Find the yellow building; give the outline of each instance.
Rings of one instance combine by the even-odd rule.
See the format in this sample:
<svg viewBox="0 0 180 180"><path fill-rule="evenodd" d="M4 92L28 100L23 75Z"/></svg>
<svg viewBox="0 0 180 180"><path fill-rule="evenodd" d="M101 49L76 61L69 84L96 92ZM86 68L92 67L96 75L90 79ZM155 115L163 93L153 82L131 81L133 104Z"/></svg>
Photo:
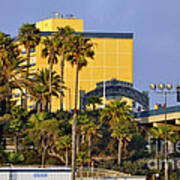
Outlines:
<svg viewBox="0 0 180 180"><path fill-rule="evenodd" d="M80 73L80 78L79 89L87 92L96 88L96 83L102 81L110 80L114 78L122 81L126 81L132 83L133 81L133 41L131 37L126 38L125 34L121 34L95 33L84 33L88 38L89 36L95 45L94 49L95 51L95 55L94 60L89 60L88 66L83 69ZM66 93L65 104L65 108L69 110L70 106L69 99L72 99L72 107L73 109L74 100L75 78L75 72L70 64L66 63L65 72L65 80L67 87L70 87L72 91L72 97L69 97L69 93L67 91Z"/></svg>
<svg viewBox="0 0 180 180"><path fill-rule="evenodd" d="M100 33L92 32L90 33L84 32L82 19L76 19L72 18L68 19L58 18L50 18L52 19L43 20L36 23L36 27L40 29L42 36L49 36L51 33L56 31L56 27L63 27L67 25L71 26L76 32L83 33L84 36L90 38L94 44L94 48L95 54L94 60L89 60L88 66L83 69L80 73L80 77L79 90L86 90L86 92L92 90L96 87L96 83L101 81L108 80L115 78L119 80L128 82L133 83L133 34L129 33ZM72 68L71 64L66 61L65 66L64 79L67 90L65 90L64 105L64 109L66 110L74 108L75 72L75 68ZM41 57L42 44L40 44L32 54L32 60L35 65L36 69L48 67L47 60ZM60 108L60 98L53 98L53 105L52 110L55 111ZM60 73L60 63L56 64L53 69Z"/></svg>

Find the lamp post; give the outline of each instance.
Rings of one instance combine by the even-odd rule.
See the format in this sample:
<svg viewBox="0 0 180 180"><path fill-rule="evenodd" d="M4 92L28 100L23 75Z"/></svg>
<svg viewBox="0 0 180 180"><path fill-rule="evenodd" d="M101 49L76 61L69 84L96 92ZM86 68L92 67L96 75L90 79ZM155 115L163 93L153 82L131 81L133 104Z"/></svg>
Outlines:
<svg viewBox="0 0 180 180"><path fill-rule="evenodd" d="M165 140L164 145L164 156L165 160L164 167L164 172L165 180L168 180L168 153L167 138L167 134L168 136L167 131L167 95L170 94L174 94L178 92L176 91L169 91L172 89L172 85L170 84L158 84L158 86L155 85L157 84L150 84L150 88L156 92L158 94L163 94L165 99L164 98L165 102L164 107L165 112L164 110L165 120L165 131L164 142ZM156 91L157 88L160 91ZM163 90L166 89L165 91Z"/></svg>

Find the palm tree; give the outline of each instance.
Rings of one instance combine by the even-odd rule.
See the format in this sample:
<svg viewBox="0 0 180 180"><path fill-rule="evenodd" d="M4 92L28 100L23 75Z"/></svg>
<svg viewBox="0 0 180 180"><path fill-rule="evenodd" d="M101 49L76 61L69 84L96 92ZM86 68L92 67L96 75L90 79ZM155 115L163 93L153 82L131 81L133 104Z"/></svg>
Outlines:
<svg viewBox="0 0 180 180"><path fill-rule="evenodd" d="M18 46L15 42L13 38L9 38L11 37L7 34L0 32L0 65L3 69L4 72L8 66L11 65L14 60L15 59L19 56L20 52L18 48Z"/></svg>
<svg viewBox="0 0 180 180"><path fill-rule="evenodd" d="M58 60L58 56L59 54L58 50L57 41L55 37L49 38L48 36L46 39L45 38L43 42L44 48L42 50L42 57L48 58L49 68L49 99L48 108L49 112L51 112L52 106L52 78L53 64L57 64Z"/></svg>
<svg viewBox="0 0 180 180"><path fill-rule="evenodd" d="M77 145L76 152L78 155L79 151L79 147L80 135L82 136L82 140L81 143L85 143L85 137L87 138L88 142L88 155L90 162L91 160L92 148L92 144L93 136L102 137L101 133L98 132L99 126L96 121L97 121L97 118L92 115L94 114L78 114L77 121Z"/></svg>
<svg viewBox="0 0 180 180"><path fill-rule="evenodd" d="M126 101L115 100L110 103L111 104L106 105L105 109L103 110L101 115L103 119L105 118L109 120L110 127L112 130L112 134L110 135L118 140L118 165L121 165L121 159L122 149L123 143L127 142L125 141L129 142L132 136L131 131L132 130L131 125L131 121L132 117L129 113L131 112L130 107L127 103Z"/></svg>
<svg viewBox="0 0 180 180"><path fill-rule="evenodd" d="M60 142L59 140L60 144L60 147L61 145L64 149L65 147L65 165L67 168L69 163L68 158L68 153L71 147L70 148L71 144L70 146L71 142L71 137L69 135L65 135L60 137Z"/></svg>
<svg viewBox="0 0 180 180"><path fill-rule="evenodd" d="M34 86L31 88L30 89L30 93L32 97L32 99L36 101L37 107L37 111L38 113L42 111L41 110L45 111L47 107L49 95L49 70L47 69L42 69L41 71L35 74L33 82L34 82ZM52 73L51 82L52 92L52 96L59 97L59 91L61 87L61 83L60 76L55 72L57 71L53 71ZM64 86L63 87L64 89Z"/></svg>
<svg viewBox="0 0 180 180"><path fill-rule="evenodd" d="M86 38L81 35L74 35L70 44L69 49L67 54L66 52L65 59L67 59L72 65L72 66L76 65L76 72L75 91L75 103L73 119L72 128L72 180L75 180L75 176L76 158L76 127L77 115L78 97L79 76L79 72L83 67L87 65L87 62L88 64L87 58L93 59L94 53L93 48L92 50L93 45L89 38Z"/></svg>
<svg viewBox="0 0 180 180"><path fill-rule="evenodd" d="M167 127L164 126L166 125L160 125L156 128L151 128L150 134L151 133L153 137L157 137L162 140L165 139L165 135L166 133L164 132L167 132L167 140L175 141L173 140L175 139L176 141L176 133L177 133L173 128L171 125L167 125Z"/></svg>
<svg viewBox="0 0 180 180"><path fill-rule="evenodd" d="M51 117L48 113L44 112L42 112L38 114L32 114L28 120L28 127L26 131L28 137L38 149L40 151L41 155L41 163L42 167L45 167L46 155L50 153L48 151L52 146L59 138L60 133L59 124L57 120L57 119Z"/></svg>
<svg viewBox="0 0 180 180"><path fill-rule="evenodd" d="M10 111L9 116L10 114L8 121L5 126L6 131L10 133L9 134L13 135L14 139L15 152L18 153L19 147L19 136L20 136L23 129L24 128L27 114L27 112L26 112L19 106L12 106L10 109ZM6 128L7 126L7 130ZM7 114L6 115L7 117Z"/></svg>
<svg viewBox="0 0 180 180"><path fill-rule="evenodd" d="M60 72L61 82L65 81L64 80L64 55L66 54L69 47L69 45L71 41L72 35L74 31L73 29L68 26L66 26L62 28L58 27L57 28L57 34L55 34L55 37L57 41L58 46L58 50L60 54L61 58L60 63L60 67L61 71ZM60 102L60 110L63 111L63 88L61 88L60 93L61 91Z"/></svg>
<svg viewBox="0 0 180 180"><path fill-rule="evenodd" d="M6 111L10 110L9 109L8 105L9 106L12 89L8 86L7 85L8 81L7 78L11 77L7 75L9 75L10 74L15 72L10 72L14 66L18 60L20 52L18 49L18 45L16 44L15 43L14 39L10 38L10 36L4 33L0 32L0 72L1 76L0 87L1 85L0 89L4 92L1 92L1 98L0 96L1 101L3 98L6 102L5 101L6 107ZM9 71L9 74L8 73ZM3 93L5 94L2 94Z"/></svg>
<svg viewBox="0 0 180 180"><path fill-rule="evenodd" d="M4 70L6 71L1 70L1 67L3 70L3 67L0 66L0 100L5 100L6 102L6 113L9 111L10 99L11 98L13 89L18 89L22 92L24 91L21 89L26 88L32 86L31 82L30 80L25 78L26 74L26 70L27 66L22 64L26 61L19 58L16 59L15 58L11 65L7 66L9 67Z"/></svg>
<svg viewBox="0 0 180 180"><path fill-rule="evenodd" d="M150 130L150 134L154 137L152 138L156 138L157 142L156 143L159 141L164 141L164 140L167 133L167 143L168 141L173 142L175 143L179 138L179 133L173 129L171 125L166 125L168 126L163 125L159 125L159 126L155 128L151 128ZM158 148L156 150L155 155L157 156L158 164L158 172L160 169L159 165L160 165L159 161L162 155L162 153L164 149L164 147L162 147L162 145L166 145L167 147L167 152L169 151L168 148L168 145L163 143L160 143L160 148ZM159 149L161 150L159 151L157 151Z"/></svg>
<svg viewBox="0 0 180 180"><path fill-rule="evenodd" d="M87 104L88 106L92 105L93 107L93 111L94 111L96 107L96 103L98 105L102 105L102 99L96 96L90 96L92 97L88 97L87 100Z"/></svg>
<svg viewBox="0 0 180 180"><path fill-rule="evenodd" d="M81 133L83 132L82 129L83 131L83 127L88 121L88 119L86 115L82 114L78 114L77 119L77 130L76 134L77 132L76 137L76 154L78 154L80 150L80 140L81 134L82 136L82 140L84 140L84 136L86 135Z"/></svg>
<svg viewBox="0 0 180 180"><path fill-rule="evenodd" d="M88 143L88 156L91 163L92 155L92 145L93 145L92 141L94 136L97 136L101 138L102 136L98 131L99 128L93 120L94 119L89 119L89 123L87 125L87 129Z"/></svg>
<svg viewBox="0 0 180 180"><path fill-rule="evenodd" d="M86 152L79 152L77 156L77 160L80 164L81 169L80 176L83 177L83 166L84 162L89 160Z"/></svg>
<svg viewBox="0 0 180 180"><path fill-rule="evenodd" d="M30 59L30 51L34 49L39 44L40 40L40 33L39 29L36 28L35 24L31 24L27 23L28 24L23 24L21 28L19 28L19 31L17 39L19 40L20 44L22 44L24 47L26 51L27 68L27 72L26 77L27 79L29 76ZM25 106L24 104L26 111L27 109L27 91L26 89L25 100Z"/></svg>

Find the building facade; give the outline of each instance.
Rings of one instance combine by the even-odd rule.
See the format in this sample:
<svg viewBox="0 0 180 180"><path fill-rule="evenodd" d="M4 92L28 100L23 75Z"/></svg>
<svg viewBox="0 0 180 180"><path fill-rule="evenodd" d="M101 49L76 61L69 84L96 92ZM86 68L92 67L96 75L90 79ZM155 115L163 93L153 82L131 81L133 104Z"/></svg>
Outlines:
<svg viewBox="0 0 180 180"><path fill-rule="evenodd" d="M78 33L82 33L86 37L90 38L94 45L94 51L95 53L94 60L89 60L87 66L81 70L80 75L79 90L84 90L87 92L93 90L98 82L110 80L114 78L121 81L125 81L133 83L133 34L129 33L110 33L84 32L83 23L83 19L76 19L72 18L66 19L59 17L40 21L36 23L36 27L40 29L42 37L42 39L47 36L50 36L51 33L56 32L56 27L63 27L68 25L72 28ZM69 62L65 62L64 77L64 81L67 88L64 92L65 95L64 100L64 110L74 109L75 82L75 68L73 68ZM49 67L46 59L42 58L41 53L43 46L41 43L31 54L31 63L35 66L34 70L39 70L43 68ZM52 110L53 111L60 109L60 98L53 97ZM60 75L60 61L52 68ZM30 104L29 108L33 108L33 104Z"/></svg>

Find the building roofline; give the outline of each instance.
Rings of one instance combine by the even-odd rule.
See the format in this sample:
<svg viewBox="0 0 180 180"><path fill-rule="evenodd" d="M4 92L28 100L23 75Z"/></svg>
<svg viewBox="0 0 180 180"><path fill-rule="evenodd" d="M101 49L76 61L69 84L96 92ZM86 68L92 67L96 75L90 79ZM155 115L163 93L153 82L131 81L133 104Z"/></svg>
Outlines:
<svg viewBox="0 0 180 180"><path fill-rule="evenodd" d="M111 33L95 32L87 32L79 33L81 32L76 32L76 34L80 34L86 37L91 38L110 38L125 39L133 39L133 33ZM41 36L49 36L53 33L57 33L55 32L45 31L43 32L44 31L40 32Z"/></svg>
<svg viewBox="0 0 180 180"><path fill-rule="evenodd" d="M118 38L129 39L133 39L133 33L109 33L95 32L85 32L80 34L84 35L85 37L96 38Z"/></svg>

